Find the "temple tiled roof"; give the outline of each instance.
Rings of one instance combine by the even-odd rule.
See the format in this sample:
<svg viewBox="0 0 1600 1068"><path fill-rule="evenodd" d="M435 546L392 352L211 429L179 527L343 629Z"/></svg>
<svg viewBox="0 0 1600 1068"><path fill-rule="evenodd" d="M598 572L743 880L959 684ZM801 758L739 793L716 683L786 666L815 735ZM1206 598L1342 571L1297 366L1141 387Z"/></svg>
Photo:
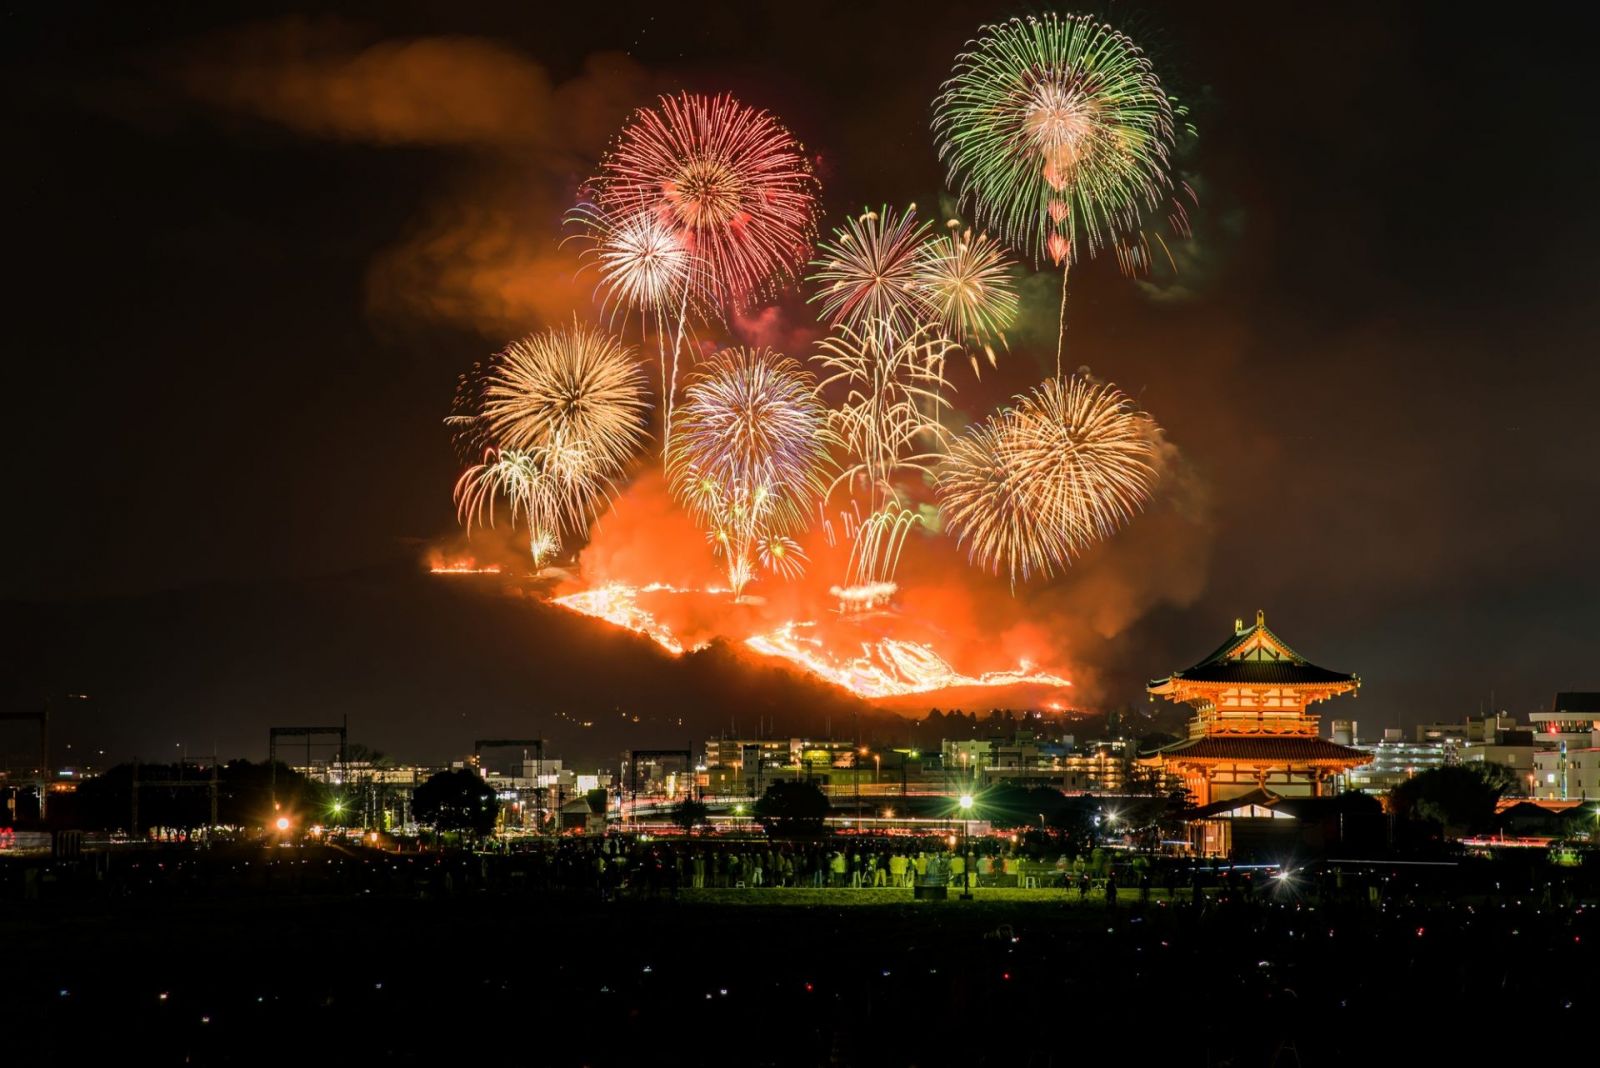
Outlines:
<svg viewBox="0 0 1600 1068"><path fill-rule="evenodd" d="M1354 676L1308 664L1298 664L1281 662L1234 661L1216 664L1200 665L1175 673L1171 678L1178 680L1201 682L1254 684L1342 684L1354 682Z"/></svg>
<svg viewBox="0 0 1600 1068"><path fill-rule="evenodd" d="M1336 763L1352 765L1364 764L1373 761L1373 754L1335 743L1314 735L1238 735L1216 734L1181 741L1156 751L1156 755L1172 760L1213 761L1231 761L1283 764L1300 763Z"/></svg>
<svg viewBox="0 0 1600 1068"><path fill-rule="evenodd" d="M1256 623L1251 627L1237 626L1235 634L1199 663L1148 684L1151 691L1161 692L1178 682L1256 685L1359 685L1359 677L1353 674L1335 671L1312 664L1292 649L1265 625L1263 615L1258 613Z"/></svg>

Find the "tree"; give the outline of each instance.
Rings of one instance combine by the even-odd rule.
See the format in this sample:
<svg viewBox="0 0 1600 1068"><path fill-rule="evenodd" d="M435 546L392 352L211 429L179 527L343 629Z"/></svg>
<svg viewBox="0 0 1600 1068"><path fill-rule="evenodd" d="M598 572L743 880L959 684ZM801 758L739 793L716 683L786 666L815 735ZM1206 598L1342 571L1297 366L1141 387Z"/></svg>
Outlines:
<svg viewBox="0 0 1600 1068"><path fill-rule="evenodd" d="M432 827L437 831L457 830L479 836L489 833L494 827L498 809L498 803L494 790L475 773L466 769L454 769L434 774L414 791L412 799L412 812L418 823Z"/></svg>
<svg viewBox="0 0 1600 1068"><path fill-rule="evenodd" d="M706 823L709 811L706 805L690 797L685 797L672 810L672 821L686 832L691 832L695 827Z"/></svg>
<svg viewBox="0 0 1600 1068"><path fill-rule="evenodd" d="M1483 763L1433 768L1420 773L1395 786L1389 793L1390 808L1398 819L1439 824L1448 838L1491 829L1498 803L1514 780L1514 774L1499 764Z"/></svg>
<svg viewBox="0 0 1600 1068"><path fill-rule="evenodd" d="M821 833L830 805L821 789L813 783L784 780L772 783L755 805L754 818L770 836L814 836Z"/></svg>

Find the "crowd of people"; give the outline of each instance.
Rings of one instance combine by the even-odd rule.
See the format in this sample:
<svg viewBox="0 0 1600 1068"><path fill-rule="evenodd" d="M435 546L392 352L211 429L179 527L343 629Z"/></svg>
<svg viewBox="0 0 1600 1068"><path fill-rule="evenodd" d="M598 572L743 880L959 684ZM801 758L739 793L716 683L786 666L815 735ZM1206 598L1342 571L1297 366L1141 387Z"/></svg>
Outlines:
<svg viewBox="0 0 1600 1068"><path fill-rule="evenodd" d="M508 855L524 860L538 884L565 887L586 886L608 892L662 893L690 889L825 888L867 890L936 885L955 887L1081 888L1084 894L1120 885L1148 893L1155 877L1150 860L1140 855L1123 859L1099 848L1087 855L1043 855L1023 849L1008 839L980 839L963 849L959 840L931 836L919 838L854 838L801 843L758 840L629 838L569 839L553 845L534 843Z"/></svg>
<svg viewBox="0 0 1600 1068"><path fill-rule="evenodd" d="M1319 864L1300 870L1102 849L1068 853L1041 842L994 836L963 841L946 837L838 836L810 841L776 841L759 838L612 836L502 842L494 852L377 849L337 842L261 850L244 842L204 848L169 846L0 866L0 898L230 896L355 892L427 897L477 891L496 893L559 892L612 901L731 893L781 899L784 888L864 894L940 886L947 892L989 889L1052 890L1054 899L1115 907L1161 901L1204 909L1220 905L1294 899L1381 905L1414 900L1431 878L1441 897L1471 896L1483 900L1565 907L1597 897L1590 873L1541 863L1392 868L1377 862L1368 868Z"/></svg>

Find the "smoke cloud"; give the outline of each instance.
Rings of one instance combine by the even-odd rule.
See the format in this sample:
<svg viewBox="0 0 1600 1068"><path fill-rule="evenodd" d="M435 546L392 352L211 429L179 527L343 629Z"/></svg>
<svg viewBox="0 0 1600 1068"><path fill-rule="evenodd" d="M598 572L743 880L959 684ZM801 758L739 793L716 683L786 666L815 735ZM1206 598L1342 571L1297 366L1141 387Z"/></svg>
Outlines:
<svg viewBox="0 0 1600 1068"><path fill-rule="evenodd" d="M366 283L368 311L378 321L428 321L472 330L498 342L532 328L557 323L590 306L592 283L581 278L576 249L561 244L563 215L606 144L633 108L649 102L656 88L643 68L621 53L590 54L578 76L556 83L545 68L499 43L461 36L368 41L360 28L337 20L293 19L236 30L202 41L171 66L183 89L215 108L275 123L307 136L382 146L429 146L473 151L474 158L421 215L420 225L374 257Z"/></svg>
<svg viewBox="0 0 1600 1068"><path fill-rule="evenodd" d="M570 155L597 151L619 117L644 94L647 80L641 68L619 53L590 55L580 76L556 85L544 68L501 44L468 36L432 37L366 42L359 28L335 19L292 19L230 31L205 41L175 67L177 80L196 96L222 108L247 113L312 136L389 145L454 145Z"/></svg>

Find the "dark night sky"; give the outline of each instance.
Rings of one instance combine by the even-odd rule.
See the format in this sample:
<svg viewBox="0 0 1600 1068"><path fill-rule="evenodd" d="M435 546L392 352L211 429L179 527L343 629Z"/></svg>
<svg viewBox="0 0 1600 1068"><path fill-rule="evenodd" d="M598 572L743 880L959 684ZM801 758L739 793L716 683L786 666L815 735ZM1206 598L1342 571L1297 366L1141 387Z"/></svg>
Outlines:
<svg viewBox="0 0 1600 1068"><path fill-rule="evenodd" d="M729 90L780 115L820 160L826 226L865 201L936 203L942 177L927 130L930 102L954 54L982 22L1026 10L1016 5L665 5L349 4L338 18L285 6L235 4L152 11L65 3L12 8L4 17L9 272L4 404L6 649L0 650L3 697L15 704L94 684L141 718L113 733L126 748L221 712L168 681L184 672L185 652L148 639L138 686L95 670L96 644L51 652L48 670L22 651L69 600L85 634L110 617L139 632L140 606L252 584L279 586L416 559L421 546L451 532L454 459L439 424L458 372L513 334L570 315L567 289L547 284L561 211L625 112L663 90ZM1119 382L1165 424L1203 490L1209 517L1146 546L1191 576L1183 593L1146 595L1097 647L1107 704L1140 699L1138 680L1193 662L1256 607L1311 659L1364 675L1360 705L1339 709L1373 726L1476 713L1487 700L1525 712L1559 689L1600 687L1600 436L1596 430L1596 155L1586 34L1540 17L1462 18L1451 5L1110 5L1143 36L1194 113L1197 238L1178 278L1141 288L1101 262L1074 276L1068 358ZM396 659L371 733L396 750L421 745L411 663ZM1023 333L1006 388L1021 388L1049 351ZM217 625L271 660L276 634L241 617Z"/></svg>

